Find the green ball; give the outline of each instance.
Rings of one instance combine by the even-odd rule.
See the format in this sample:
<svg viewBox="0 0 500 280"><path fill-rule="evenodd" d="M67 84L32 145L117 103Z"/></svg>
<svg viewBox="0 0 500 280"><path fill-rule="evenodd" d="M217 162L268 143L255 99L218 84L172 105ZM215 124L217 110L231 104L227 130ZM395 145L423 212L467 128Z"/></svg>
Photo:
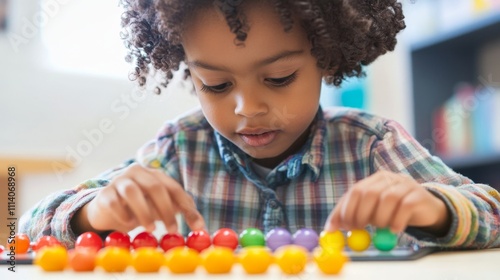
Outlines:
<svg viewBox="0 0 500 280"><path fill-rule="evenodd" d="M265 246L265 237L263 233L259 229L253 228L248 228L243 231L239 236L239 242L242 247L253 246Z"/></svg>
<svg viewBox="0 0 500 280"><path fill-rule="evenodd" d="M374 235L372 240L375 247L376 248L381 251L389 251L393 249L397 245L398 241L398 236L394 233L393 233L387 228L380 228L382 229L377 229Z"/></svg>

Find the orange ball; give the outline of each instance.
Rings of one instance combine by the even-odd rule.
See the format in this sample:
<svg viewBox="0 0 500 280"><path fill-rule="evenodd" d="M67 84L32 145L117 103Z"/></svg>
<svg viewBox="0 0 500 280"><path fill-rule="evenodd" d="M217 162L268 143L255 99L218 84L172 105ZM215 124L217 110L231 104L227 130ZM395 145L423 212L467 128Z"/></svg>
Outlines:
<svg viewBox="0 0 500 280"><path fill-rule="evenodd" d="M22 233L18 233L12 238L8 238L5 249L8 251L15 251L16 254L22 254L27 253L30 247L30 240L27 234Z"/></svg>
<svg viewBox="0 0 500 280"><path fill-rule="evenodd" d="M89 271L93 271L96 265L96 258L97 252L94 248L86 247L81 247L73 249L68 251L69 257L69 265L73 270L78 272Z"/></svg>

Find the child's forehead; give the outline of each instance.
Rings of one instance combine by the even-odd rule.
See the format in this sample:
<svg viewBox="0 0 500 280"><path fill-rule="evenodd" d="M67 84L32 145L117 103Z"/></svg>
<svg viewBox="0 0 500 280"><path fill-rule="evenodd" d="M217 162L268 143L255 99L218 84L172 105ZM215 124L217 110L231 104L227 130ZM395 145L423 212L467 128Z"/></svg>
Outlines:
<svg viewBox="0 0 500 280"><path fill-rule="evenodd" d="M189 38L191 34L195 34L199 36L208 32L208 34L233 32L232 28L242 25L246 26L241 30L247 33L249 37L257 33L272 32L277 35L286 33L282 22L279 15L271 4L266 1L245 1L249 4L239 6L238 15L237 20L241 21L236 24L236 18L228 19L223 15L219 8L213 5L199 7L190 14L183 23L182 38ZM302 29L301 27L297 28L292 28L292 33L294 29ZM233 40L236 34L233 33ZM253 29L258 29L253 33Z"/></svg>
<svg viewBox="0 0 500 280"><path fill-rule="evenodd" d="M248 35L242 45L237 45L235 41L236 35L232 33L227 21L214 9L200 10L196 14L184 28L182 37L183 45L188 60L206 59L217 60L223 60L230 61L236 59L242 64L247 60L261 59L264 54L269 55L279 53L285 50L305 50L309 44L305 31L301 28L293 28L289 32L285 32L284 27L279 16L270 5L252 5L244 9L245 15L245 19L248 25L246 31Z"/></svg>
<svg viewBox="0 0 500 280"><path fill-rule="evenodd" d="M234 2L241 3L241 4L234 6L234 15L229 20L221 10L220 6L215 3L220 1L208 1L212 3L208 5L206 1L204 4L196 5L194 8L186 17L183 21L184 30L194 27L203 28L208 21L215 21L226 24L227 28L230 28L229 23L234 24L237 20L251 27L255 21L261 21L265 19L272 19L276 23L281 23L279 14L275 10L272 4L268 1L263 0L255 1L241 1L243 0Z"/></svg>

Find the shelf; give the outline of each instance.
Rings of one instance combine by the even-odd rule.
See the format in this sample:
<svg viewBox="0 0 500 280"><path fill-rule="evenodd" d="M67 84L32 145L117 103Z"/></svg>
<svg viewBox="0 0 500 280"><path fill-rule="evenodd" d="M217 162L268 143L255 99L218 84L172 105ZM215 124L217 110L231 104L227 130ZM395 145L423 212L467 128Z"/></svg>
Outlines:
<svg viewBox="0 0 500 280"><path fill-rule="evenodd" d="M478 63L483 59L484 48L494 45L500 38L500 10L486 12L470 19L456 18L456 24L454 28L450 28L410 43L410 52L413 108L415 138L422 143L436 143L432 141L434 133L434 121L433 117L437 109L447 102L454 93L457 83L466 82L477 85L479 77L485 75ZM449 167L474 181L490 185L500 190L500 151L488 153L478 154L440 156ZM499 66L494 56L494 63Z"/></svg>
<svg viewBox="0 0 500 280"><path fill-rule="evenodd" d="M444 163L446 163L450 168L455 169L459 169L472 168L494 164L500 164L500 152L494 152L489 154L473 155L468 155L452 157L441 157Z"/></svg>
<svg viewBox="0 0 500 280"><path fill-rule="evenodd" d="M412 51L419 51L431 47L439 47L446 48L460 46L468 46L468 45L481 43L492 37L498 37L500 26L500 11L494 11L462 24L459 27L438 33L412 43L410 47Z"/></svg>
<svg viewBox="0 0 500 280"><path fill-rule="evenodd" d="M16 167L17 171L24 174L45 173L54 172L54 164L57 164L58 170L61 171L67 171L72 170L74 166L70 163L67 163L64 159L60 158L40 158L32 157L34 158L12 156L0 155L0 170L4 170L6 171L8 167L12 166Z"/></svg>

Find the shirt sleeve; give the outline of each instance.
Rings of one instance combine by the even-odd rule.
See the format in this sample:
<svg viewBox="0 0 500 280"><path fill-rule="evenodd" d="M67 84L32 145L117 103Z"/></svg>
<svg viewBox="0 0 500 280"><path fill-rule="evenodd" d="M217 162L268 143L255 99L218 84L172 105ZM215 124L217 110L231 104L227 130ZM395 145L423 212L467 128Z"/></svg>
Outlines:
<svg viewBox="0 0 500 280"><path fill-rule="evenodd" d="M470 179L455 172L446 165L437 157L433 156L412 137L397 123L389 120L386 124L387 130L382 139L375 141L372 148L372 168L374 172L382 170L408 174L432 193L444 201L452 216L451 226L447 234L442 237L436 237L412 227L407 228L404 238L409 242L415 243L425 246L435 246L453 248L468 248L472 249L496 247L500 247L500 195L498 191L488 185L475 183Z"/></svg>
<svg viewBox="0 0 500 280"><path fill-rule="evenodd" d="M72 189L59 191L47 196L36 204L30 210L23 214L20 220L19 232L28 234L31 240L36 240L45 235L51 235L55 237L60 241L68 248L73 248L76 237L70 226L70 222L75 213L94 198L103 187L107 186L112 179L121 174L133 163L137 163L149 168L161 168L169 176L179 181L179 172L177 166L177 157L175 151L173 136L170 132L170 127L163 128L155 139L145 144L137 153L135 158L126 161L120 165L97 176L96 178L87 180Z"/></svg>

